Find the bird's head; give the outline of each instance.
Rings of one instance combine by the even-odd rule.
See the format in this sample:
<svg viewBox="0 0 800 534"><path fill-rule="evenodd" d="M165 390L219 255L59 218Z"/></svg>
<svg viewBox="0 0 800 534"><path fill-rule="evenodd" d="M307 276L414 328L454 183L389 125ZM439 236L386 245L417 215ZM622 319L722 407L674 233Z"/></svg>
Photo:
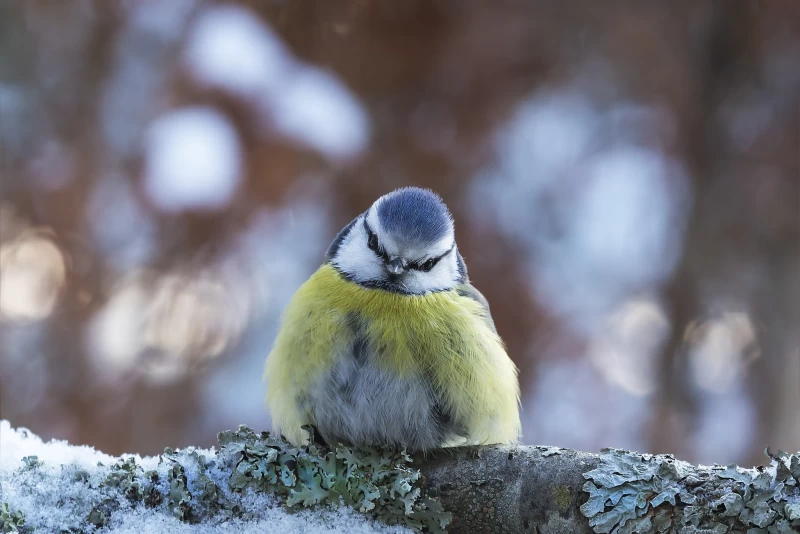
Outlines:
<svg viewBox="0 0 800 534"><path fill-rule="evenodd" d="M328 261L349 279L363 286L408 294L422 294L451 289L465 280L466 270L456 246L452 216L440 197L431 191L414 187L408 187L393 191L377 199L367 211L359 216L340 232L328 251Z"/></svg>

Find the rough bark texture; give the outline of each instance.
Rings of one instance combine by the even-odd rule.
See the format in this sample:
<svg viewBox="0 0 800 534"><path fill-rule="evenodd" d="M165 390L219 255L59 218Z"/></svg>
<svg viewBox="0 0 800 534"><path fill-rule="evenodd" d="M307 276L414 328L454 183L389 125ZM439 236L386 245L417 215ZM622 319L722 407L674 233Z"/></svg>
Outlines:
<svg viewBox="0 0 800 534"><path fill-rule="evenodd" d="M580 490L586 481L582 474L596 468L600 460L598 455L564 449L517 446L494 446L490 447L470 447L439 451L417 459L431 491L437 493L445 509L453 513L453 522L448 528L448 532L479 532L557 534L579 534L592 532L587 518L580 513L579 506L586 501L587 495Z"/></svg>
<svg viewBox="0 0 800 534"><path fill-rule="evenodd" d="M296 510L308 507L344 504L381 522L423 532L568 534L601 533L626 534L672 533L689 534L788 534L800 532L800 454L770 453L770 465L746 470L737 466L695 466L668 455L649 455L611 448L595 455L556 447L502 446L451 448L410 457L403 451L313 444L297 448L282 439L241 426L237 431L222 432L217 450L168 449L157 459L115 458L114 464L82 465L48 465L50 460L28 456L0 471L0 533L27 530L83 532L98 527L113 527L121 515L144 511L167 516L184 523L224 526L236 521L259 519L267 506L280 505ZM32 439L2 422L7 439ZM42 515L42 507L54 510Z"/></svg>
<svg viewBox="0 0 800 534"><path fill-rule="evenodd" d="M728 533L767 534L787 534L800 532L800 454L779 453L771 456L770 466L744 469L734 465L695 466L666 455L640 454L623 450L608 449L598 455L551 447L491 447L444 450L419 460L430 491L438 494L444 506L453 516L448 532L496 532L548 534L593 532L622 534L671 533L723 534Z"/></svg>

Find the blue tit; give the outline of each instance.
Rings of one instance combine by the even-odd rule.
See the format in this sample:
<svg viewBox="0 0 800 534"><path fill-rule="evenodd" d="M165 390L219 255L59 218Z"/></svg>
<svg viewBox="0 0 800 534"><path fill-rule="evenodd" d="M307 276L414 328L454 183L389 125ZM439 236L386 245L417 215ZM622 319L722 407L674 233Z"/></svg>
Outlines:
<svg viewBox="0 0 800 534"><path fill-rule="evenodd" d="M408 187L383 195L339 232L328 249L323 265L299 288L284 311L281 327L265 365L266 400L275 430L297 445L307 443L310 436L302 426L312 424L328 444L403 446L416 451L456 445L516 442L520 434L518 372L496 331L486 298L469 283L466 265L455 243L453 217L439 196L428 190Z"/></svg>

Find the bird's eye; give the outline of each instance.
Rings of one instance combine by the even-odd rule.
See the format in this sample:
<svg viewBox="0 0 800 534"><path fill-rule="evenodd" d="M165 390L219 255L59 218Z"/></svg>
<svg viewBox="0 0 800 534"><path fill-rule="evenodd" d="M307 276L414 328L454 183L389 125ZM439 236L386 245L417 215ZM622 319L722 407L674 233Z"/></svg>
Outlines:
<svg viewBox="0 0 800 534"><path fill-rule="evenodd" d="M425 262L420 266L420 270L424 271L425 272L429 272L436 264L438 259L436 258L431 258Z"/></svg>
<svg viewBox="0 0 800 534"><path fill-rule="evenodd" d="M376 251L378 250L379 246L378 238L377 238L376 234L375 234L371 232L370 233L368 240L368 246L371 250Z"/></svg>

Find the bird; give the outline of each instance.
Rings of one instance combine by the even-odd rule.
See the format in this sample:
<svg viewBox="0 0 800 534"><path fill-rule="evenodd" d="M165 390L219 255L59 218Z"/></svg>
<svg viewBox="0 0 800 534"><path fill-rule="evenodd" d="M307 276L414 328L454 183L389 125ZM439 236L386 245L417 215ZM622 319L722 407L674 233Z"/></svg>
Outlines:
<svg viewBox="0 0 800 534"><path fill-rule="evenodd" d="M297 290L284 310L276 339L265 363L266 404L271 416L273 430L298 447L314 440L313 429L325 443L359 447L380 446L422 451L462 445L517 443L520 435L518 371L498 334L487 300L469 281L466 264L456 245L453 217L442 199L431 190L406 186L383 195L348 224L333 239L318 270Z"/></svg>

